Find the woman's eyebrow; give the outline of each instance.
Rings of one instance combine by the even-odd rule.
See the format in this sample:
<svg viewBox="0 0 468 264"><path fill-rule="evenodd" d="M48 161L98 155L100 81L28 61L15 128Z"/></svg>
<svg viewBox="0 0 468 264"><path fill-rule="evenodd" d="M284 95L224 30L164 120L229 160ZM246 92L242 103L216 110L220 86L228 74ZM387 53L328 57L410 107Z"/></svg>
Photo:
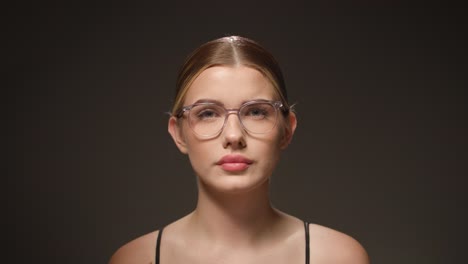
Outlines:
<svg viewBox="0 0 468 264"><path fill-rule="evenodd" d="M193 104L208 103L215 104L219 105L224 106L224 105L225 104L220 101L219 100L203 98L204 99L200 99L194 102ZM253 101L258 102L268 102L272 101L267 99L261 98L253 98L255 99L245 100L241 102L241 106L245 104Z"/></svg>
<svg viewBox="0 0 468 264"><path fill-rule="evenodd" d="M205 103L211 103L220 105L224 105L223 103L217 100L211 99L200 99L196 101L195 100L194 104Z"/></svg>
<svg viewBox="0 0 468 264"><path fill-rule="evenodd" d="M246 100L241 103L241 105L244 105L245 104L253 101L258 102L268 102L272 101L267 99L261 98L256 98L254 99Z"/></svg>

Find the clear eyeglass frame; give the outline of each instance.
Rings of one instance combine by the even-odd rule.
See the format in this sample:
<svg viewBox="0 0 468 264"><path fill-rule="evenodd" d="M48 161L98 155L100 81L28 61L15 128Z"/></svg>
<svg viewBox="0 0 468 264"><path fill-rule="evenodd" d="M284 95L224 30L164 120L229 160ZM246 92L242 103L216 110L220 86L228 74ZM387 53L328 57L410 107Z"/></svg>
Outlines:
<svg viewBox="0 0 468 264"><path fill-rule="evenodd" d="M189 126L196 135L205 139L212 138L216 137L223 131L227 120L230 114L236 114L241 125L243 129L249 133L256 134L266 134L273 130L276 126L278 122L278 116L279 110L284 114L288 114L289 110L281 101L259 100L253 100L243 103L238 109L228 109L224 107L218 103L214 102L202 102L189 105L182 107L180 111L177 112L176 117L179 118L183 117L185 112L188 112L188 120L190 117L190 111L195 107L202 105L208 106L212 105L224 109L224 120L222 126L215 133L206 135L200 134L195 131L191 124L192 122L189 120ZM267 104L271 105L274 109L275 120L274 124L268 131L264 132L255 132L247 129L241 118L240 114L245 107L249 107L257 104Z"/></svg>

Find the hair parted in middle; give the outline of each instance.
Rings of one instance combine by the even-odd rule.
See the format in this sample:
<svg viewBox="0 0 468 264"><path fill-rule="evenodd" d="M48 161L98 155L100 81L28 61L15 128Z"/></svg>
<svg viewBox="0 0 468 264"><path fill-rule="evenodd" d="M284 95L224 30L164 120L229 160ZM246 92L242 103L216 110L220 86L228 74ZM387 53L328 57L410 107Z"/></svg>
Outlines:
<svg viewBox="0 0 468 264"><path fill-rule="evenodd" d="M245 66L250 67L259 71L268 79L269 79L285 108L289 110L288 98L283 75L278 63L272 54L254 40L239 36L227 36L210 41L205 43L193 51L187 58L179 72L176 84L176 93L172 110L172 115L176 115L178 111L182 108L186 93L191 84L205 69L216 66Z"/></svg>

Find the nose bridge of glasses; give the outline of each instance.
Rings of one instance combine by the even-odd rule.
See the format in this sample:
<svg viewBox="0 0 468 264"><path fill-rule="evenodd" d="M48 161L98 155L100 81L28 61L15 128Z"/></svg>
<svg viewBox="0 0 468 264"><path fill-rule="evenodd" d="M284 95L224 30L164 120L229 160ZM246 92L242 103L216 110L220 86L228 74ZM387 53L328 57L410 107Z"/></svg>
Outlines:
<svg viewBox="0 0 468 264"><path fill-rule="evenodd" d="M226 119L229 115L233 114L238 115L240 111L239 109L225 109L226 111Z"/></svg>
<svg viewBox="0 0 468 264"><path fill-rule="evenodd" d="M224 109L226 110L225 113L224 128L227 125L228 121L230 115L234 115L238 118L234 118L240 123L237 124L241 126L240 127L244 129L244 127L241 121L239 113L240 110L238 109Z"/></svg>

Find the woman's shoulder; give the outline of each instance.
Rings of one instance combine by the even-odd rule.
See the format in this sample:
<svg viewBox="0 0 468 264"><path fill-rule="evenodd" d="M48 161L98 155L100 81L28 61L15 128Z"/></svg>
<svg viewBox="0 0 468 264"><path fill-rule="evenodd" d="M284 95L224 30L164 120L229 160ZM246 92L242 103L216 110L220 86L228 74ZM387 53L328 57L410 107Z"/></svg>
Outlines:
<svg viewBox="0 0 468 264"><path fill-rule="evenodd" d="M310 250L312 254L310 256L310 263L338 263L361 264L370 264L368 255L363 246L354 238L342 232L317 224L309 224L310 246Z"/></svg>
<svg viewBox="0 0 468 264"><path fill-rule="evenodd" d="M156 242L159 230L157 230L139 237L127 243L122 246L117 250L115 252L110 259L109 264L128 264L133 263L137 264L141 263L144 264L153 263L154 258L155 254Z"/></svg>

